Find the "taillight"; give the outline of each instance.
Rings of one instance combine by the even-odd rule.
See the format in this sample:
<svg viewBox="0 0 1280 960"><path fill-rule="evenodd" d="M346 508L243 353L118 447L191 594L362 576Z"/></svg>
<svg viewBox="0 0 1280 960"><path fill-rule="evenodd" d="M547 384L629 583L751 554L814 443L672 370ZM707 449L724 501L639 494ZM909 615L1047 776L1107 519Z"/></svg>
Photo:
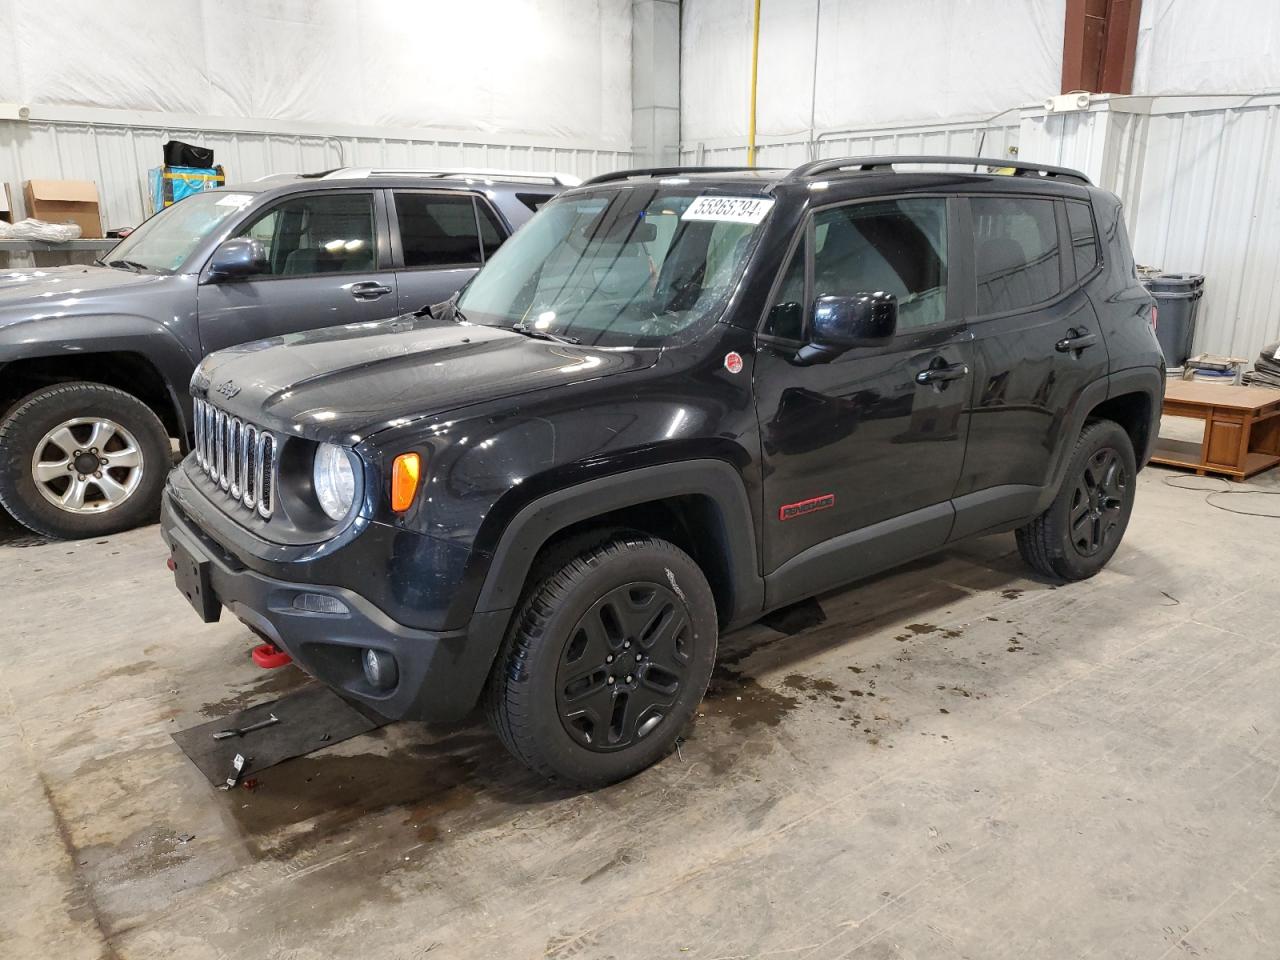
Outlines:
<svg viewBox="0 0 1280 960"><path fill-rule="evenodd" d="M391 474L391 507L394 512L401 513L409 509L413 502L420 476L421 460L419 453L405 453L396 457L393 463Z"/></svg>
<svg viewBox="0 0 1280 960"><path fill-rule="evenodd" d="M1156 331L1158 327L1158 308L1154 303L1151 308L1150 319L1150 325L1153 331Z"/></svg>

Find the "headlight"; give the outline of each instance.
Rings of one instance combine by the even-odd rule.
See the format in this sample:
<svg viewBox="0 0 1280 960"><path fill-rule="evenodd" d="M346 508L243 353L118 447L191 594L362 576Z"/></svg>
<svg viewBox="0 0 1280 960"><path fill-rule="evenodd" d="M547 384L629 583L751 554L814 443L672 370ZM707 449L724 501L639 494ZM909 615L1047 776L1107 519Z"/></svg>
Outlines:
<svg viewBox="0 0 1280 960"><path fill-rule="evenodd" d="M321 443L316 450L313 469L313 485L316 496L325 514L334 520L341 520L350 512L355 496L355 478L351 455L343 448L333 444Z"/></svg>

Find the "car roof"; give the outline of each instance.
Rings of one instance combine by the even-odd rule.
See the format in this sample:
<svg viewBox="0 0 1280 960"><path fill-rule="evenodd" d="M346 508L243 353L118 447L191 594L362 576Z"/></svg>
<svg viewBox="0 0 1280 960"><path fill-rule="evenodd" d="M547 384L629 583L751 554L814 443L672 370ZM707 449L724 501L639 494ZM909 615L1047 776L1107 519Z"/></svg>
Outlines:
<svg viewBox="0 0 1280 960"><path fill-rule="evenodd" d="M621 170L591 178L582 184L581 189L617 187L652 182L664 185L695 184L703 188L745 190L755 194L774 194L780 188L797 186L809 189L842 186L849 192L884 192L886 177L898 178L904 187L909 183L914 190L927 185L965 189L987 187L1021 189L1053 186L1066 195L1080 195L1080 188L1092 186L1087 176L1079 170L998 158L905 155L897 156L835 158L810 162L793 168L715 167L670 167Z"/></svg>
<svg viewBox="0 0 1280 960"><path fill-rule="evenodd" d="M339 168L312 173L278 173L218 188L219 192L277 196L323 188L423 188L496 192L507 194L526 192L537 194L554 195L579 180L568 174L530 172L526 173L463 168L447 170L360 168Z"/></svg>

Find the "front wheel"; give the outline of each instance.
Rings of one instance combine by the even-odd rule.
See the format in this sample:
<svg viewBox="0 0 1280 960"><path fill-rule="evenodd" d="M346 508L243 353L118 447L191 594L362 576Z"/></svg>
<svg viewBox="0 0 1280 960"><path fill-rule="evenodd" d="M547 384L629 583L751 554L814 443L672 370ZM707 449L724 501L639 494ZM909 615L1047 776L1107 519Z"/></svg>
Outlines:
<svg viewBox="0 0 1280 960"><path fill-rule="evenodd" d="M1113 421L1100 420L1088 423L1078 439L1061 487L1055 499L1045 512L1016 531L1016 541L1023 559L1043 575L1070 581L1092 578L1110 559L1121 542L1132 510L1136 483L1136 463L1131 440L1123 428Z"/></svg>
<svg viewBox="0 0 1280 960"><path fill-rule="evenodd" d="M534 585L517 613L492 672L486 693L486 711L503 744L521 761L543 775L582 786L598 787L627 778L666 756L698 706L710 680L718 636L715 600L700 567L686 554L668 542L639 535L620 534L593 548L584 549Z"/></svg>
<svg viewBox="0 0 1280 960"><path fill-rule="evenodd" d="M139 399L123 391L97 383L78 382L60 384L41 389L24 398L0 424L0 502L16 520L37 533L57 539L74 539L105 535L138 526L155 516L163 483L171 464L170 439L156 414Z"/></svg>

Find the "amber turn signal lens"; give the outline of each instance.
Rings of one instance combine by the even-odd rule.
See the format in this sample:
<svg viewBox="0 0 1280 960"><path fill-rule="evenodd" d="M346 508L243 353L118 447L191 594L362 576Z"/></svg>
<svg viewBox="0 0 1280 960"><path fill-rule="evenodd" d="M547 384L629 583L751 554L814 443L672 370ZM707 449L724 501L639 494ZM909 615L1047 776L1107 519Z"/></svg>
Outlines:
<svg viewBox="0 0 1280 960"><path fill-rule="evenodd" d="M395 457L391 474L391 506L394 512L405 512L412 504L420 478L421 460L419 453L406 453Z"/></svg>

